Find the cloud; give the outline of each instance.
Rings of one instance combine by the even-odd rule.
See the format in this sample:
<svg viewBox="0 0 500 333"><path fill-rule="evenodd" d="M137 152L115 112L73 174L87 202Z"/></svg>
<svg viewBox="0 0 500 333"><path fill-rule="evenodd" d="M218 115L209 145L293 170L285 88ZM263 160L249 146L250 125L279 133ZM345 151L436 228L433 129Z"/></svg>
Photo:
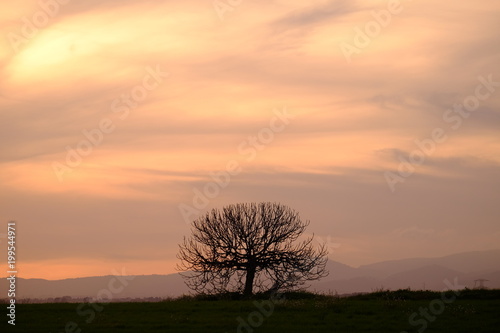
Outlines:
<svg viewBox="0 0 500 333"><path fill-rule="evenodd" d="M299 9L293 11L285 15L273 23L273 25L280 26L284 28L306 28L309 26L321 24L339 17L342 17L351 13L361 10L354 1L340 0L336 0L318 5L312 5Z"/></svg>
<svg viewBox="0 0 500 333"><path fill-rule="evenodd" d="M23 221L25 237L31 241L24 250L29 260L57 259L61 251L69 258L133 260L146 253L126 248L139 224L147 226L139 245L173 260L178 240L187 232L177 204L192 201L193 190L211 181L210 172L222 171L229 160L238 159L243 170L204 210L239 201L281 201L297 209L312 221L311 231L341 239L339 254L345 261L382 260L391 255L446 254L458 249L468 235L473 235L467 247L479 249L497 233L500 141L498 136L500 91L496 91L455 130L442 118L445 112L474 92L480 75L500 80L497 59L500 52L497 34L498 1L465 3L405 2L404 10L348 64L340 51L339 42L353 42L355 30L373 19L370 11L386 9L387 1L339 1L314 1L307 5L297 1L245 2L220 21L209 2L138 1L102 1L70 2L16 54L6 38L0 44L0 170L3 218ZM384 171L396 171L401 157L408 157L435 128L444 128L448 137L398 188L396 194L391 193L384 179ZM82 131L95 129L103 118L110 118L116 127L60 183L52 168L52 162L66 163L67 151L87 139ZM237 147L269 125L274 109L285 107L297 117L249 162ZM124 118L120 112L113 112L112 103L132 93L132 89L143 82L148 65L171 74ZM22 1L14 8L0 8L2 35L21 29L21 18L41 9L36 1ZM446 245L426 231L440 235L453 228L457 230ZM427 241L426 250L418 247L421 239ZM51 247L59 241L64 251ZM400 230L401 237L394 237L394 230ZM82 240L70 241L81 234Z"/></svg>

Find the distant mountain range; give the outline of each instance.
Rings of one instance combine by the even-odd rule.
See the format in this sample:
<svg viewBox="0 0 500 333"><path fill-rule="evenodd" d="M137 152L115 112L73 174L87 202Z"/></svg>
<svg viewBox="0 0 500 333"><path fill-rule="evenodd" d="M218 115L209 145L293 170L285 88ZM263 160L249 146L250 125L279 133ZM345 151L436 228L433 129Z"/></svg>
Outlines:
<svg viewBox="0 0 500 333"><path fill-rule="evenodd" d="M330 260L327 265L331 275L321 280L311 283L309 290L321 292L343 294L361 292L368 292L380 289L389 289L393 290L402 288L438 290L449 289L446 280L453 284L456 280L458 285L473 288L477 279L486 279L485 286L491 288L500 288L500 249L498 250L469 252L436 258L416 258L381 262L355 268ZM75 298L91 297L95 298L100 294L118 298L174 297L189 293L189 289L185 285L182 278L178 273L168 275L154 275L136 276L131 280L124 279L126 286L120 288L123 284L113 276L90 277L59 280L29 279L17 278L17 298L52 298L68 296ZM7 284L7 279L0 279L0 292L6 296Z"/></svg>
<svg viewBox="0 0 500 333"><path fill-rule="evenodd" d="M415 258L380 262L355 268L332 261L327 264L330 274L327 278L312 284L311 290L326 292L336 292L340 294L359 292L369 292L383 288L391 290L409 288L416 290L420 289L439 290L448 289L445 279L453 283L457 279L458 285L473 288L477 279L486 279L485 286L491 288L500 288L500 249L498 250L469 252L434 258Z"/></svg>

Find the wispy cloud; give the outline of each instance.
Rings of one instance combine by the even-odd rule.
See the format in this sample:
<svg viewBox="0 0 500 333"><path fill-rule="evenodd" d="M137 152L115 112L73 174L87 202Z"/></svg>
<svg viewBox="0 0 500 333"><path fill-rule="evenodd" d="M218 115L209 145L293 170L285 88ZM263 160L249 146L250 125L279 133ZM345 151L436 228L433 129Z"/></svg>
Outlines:
<svg viewBox="0 0 500 333"><path fill-rule="evenodd" d="M22 34L24 17L30 20L41 7L37 1L23 0L14 6L0 5L0 138L1 221L14 218L25 225L25 258L34 263L59 258L51 244L60 243L68 257L93 261L103 259L135 261L140 253L132 253L123 245L133 237L139 223L147 228L141 246L156 252L152 257L175 259L176 244L187 231L176 206L191 199L193 187L202 186L230 160L238 157L238 144L254 134L268 121L273 109L285 105L296 115L295 121L257 156L206 209L231 202L272 200L287 203L311 219L311 232L341 240L336 258L351 262L417 254L419 237L407 237L412 245L401 250L401 237L391 240L395 230L409 230L406 235L433 230L421 255L450 253L470 234L469 249L480 249L497 233L500 141L498 137L500 90L486 100L457 129L445 133L450 137L436 148L394 194L389 191L382 173L397 170L401 156L406 158L416 149L415 140L428 139L436 127L450 128L442 114L473 93L480 75L499 82L498 1L438 3L427 0L404 2L404 10L348 65L337 45L355 38L355 27L362 27L373 18L371 12L387 9L387 1L315 1L305 4L299 1L245 2L221 22L208 1L69 1L15 53L7 37L9 33ZM50 165L66 158L67 150L82 140L82 131L94 129L104 117L120 125L60 184ZM130 93L143 79L146 67L158 65L171 75L122 120L112 103ZM436 238L450 228L458 229L445 244ZM369 246L371 239L380 249ZM79 242L70 240L80 234Z"/></svg>

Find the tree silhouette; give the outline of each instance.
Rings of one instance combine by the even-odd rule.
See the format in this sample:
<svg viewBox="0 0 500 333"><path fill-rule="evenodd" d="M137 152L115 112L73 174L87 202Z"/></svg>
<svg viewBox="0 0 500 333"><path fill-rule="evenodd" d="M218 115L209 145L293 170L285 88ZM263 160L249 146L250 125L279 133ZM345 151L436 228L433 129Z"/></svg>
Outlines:
<svg viewBox="0 0 500 333"><path fill-rule="evenodd" d="M308 225L310 221L302 222L297 212L282 204L265 202L265 203L236 204L213 210L192 222L192 234L190 238L185 237L177 256L182 261L177 270L188 271L182 274L188 287L199 293L239 292L247 296L252 295L254 291L291 290L304 285L306 281L316 280L329 274L326 270L327 254L326 246L322 245L316 250L312 244L313 236L301 241L297 240Z"/></svg>

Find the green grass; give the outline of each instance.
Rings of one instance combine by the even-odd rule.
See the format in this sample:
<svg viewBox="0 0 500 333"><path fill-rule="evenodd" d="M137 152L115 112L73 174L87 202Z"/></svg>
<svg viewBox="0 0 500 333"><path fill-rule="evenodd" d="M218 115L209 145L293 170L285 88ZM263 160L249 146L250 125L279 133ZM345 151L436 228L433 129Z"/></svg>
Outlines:
<svg viewBox="0 0 500 333"><path fill-rule="evenodd" d="M381 291L374 293L345 298L304 293L286 293L282 302L271 306L269 295L259 295L253 300L216 299L212 297L184 297L179 299L157 303L111 303L103 306L101 311L94 311L95 317L91 314L89 303L80 309L83 315L77 313L78 304L21 304L17 306L16 326L6 325L6 317L0 325L0 332L50 332L54 333L67 332L75 333L82 332L217 332L352 332L416 332L423 327L422 321L412 326L409 322L410 316L421 308L428 309L433 304L438 307L441 294L436 292L400 290L395 292ZM500 332L500 290L481 291L473 290L460 291L459 298L445 305L443 313L432 315L433 320L427 320L425 332ZM241 327L238 318L249 324L246 328ZM255 303L266 305L264 310L259 311ZM423 320L420 315L414 320ZM445 296L452 297L451 291Z"/></svg>

